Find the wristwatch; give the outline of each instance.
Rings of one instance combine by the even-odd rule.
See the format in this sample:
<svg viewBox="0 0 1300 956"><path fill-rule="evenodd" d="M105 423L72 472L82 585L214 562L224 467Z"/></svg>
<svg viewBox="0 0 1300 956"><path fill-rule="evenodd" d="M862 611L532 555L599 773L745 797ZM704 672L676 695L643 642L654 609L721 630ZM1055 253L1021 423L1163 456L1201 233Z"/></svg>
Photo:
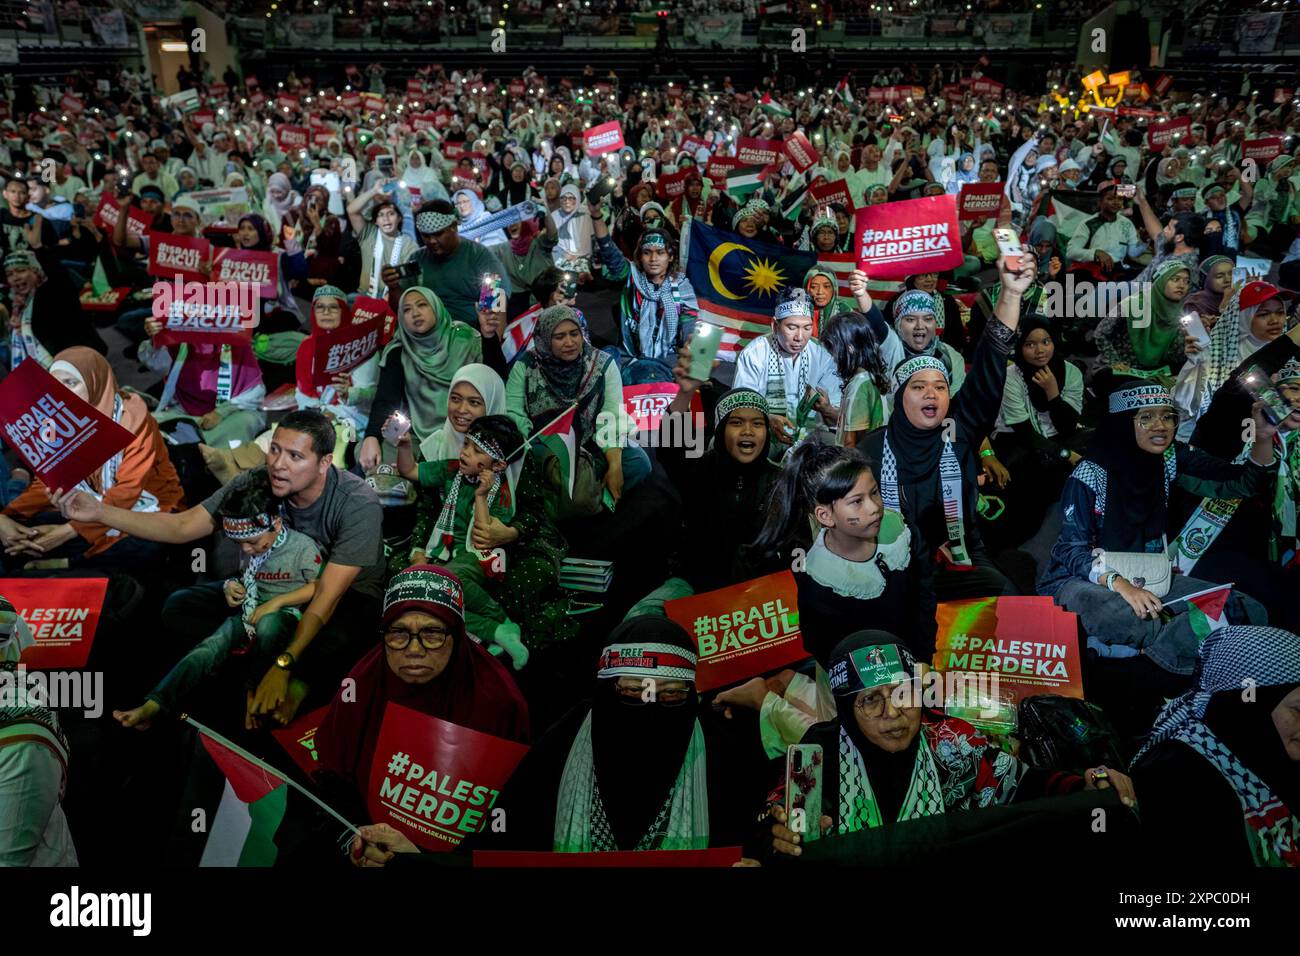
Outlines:
<svg viewBox="0 0 1300 956"><path fill-rule="evenodd" d="M277 656L273 662L276 667L286 671L290 670L296 662L294 656L288 652L284 652Z"/></svg>

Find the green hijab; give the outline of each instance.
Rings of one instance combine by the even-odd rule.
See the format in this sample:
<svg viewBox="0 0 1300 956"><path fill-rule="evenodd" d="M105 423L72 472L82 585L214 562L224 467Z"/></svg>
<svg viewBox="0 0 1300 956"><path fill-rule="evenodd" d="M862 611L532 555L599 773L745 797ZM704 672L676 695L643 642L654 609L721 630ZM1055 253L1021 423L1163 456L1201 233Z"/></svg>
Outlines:
<svg viewBox="0 0 1300 956"><path fill-rule="evenodd" d="M1121 315L1126 319L1129 337L1139 368L1154 369L1164 364L1164 357L1170 345L1181 333L1181 301L1173 301L1164 295L1165 288L1172 277L1179 272L1191 273L1187 265L1177 260L1171 259L1162 264L1153 275L1149 293L1139 292L1123 300L1120 304ZM1148 302L1150 322L1137 322L1147 314Z"/></svg>
<svg viewBox="0 0 1300 956"><path fill-rule="evenodd" d="M404 291L398 304L396 330L393 340L384 348L380 365L385 365L396 351L400 358L405 378L405 395L416 445L436 432L445 419L450 386L453 378L464 365L482 361L481 336L466 324L453 320L438 296L428 288L417 286ZM435 326L423 335L416 335L407 328L402 317L405 298L413 294L421 296L431 305L436 317Z"/></svg>

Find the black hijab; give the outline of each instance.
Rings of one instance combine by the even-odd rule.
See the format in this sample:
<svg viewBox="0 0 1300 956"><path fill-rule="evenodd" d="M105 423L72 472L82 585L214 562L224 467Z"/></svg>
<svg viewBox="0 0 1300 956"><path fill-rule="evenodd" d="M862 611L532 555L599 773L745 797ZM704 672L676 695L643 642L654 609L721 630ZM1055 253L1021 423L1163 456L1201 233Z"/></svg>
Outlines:
<svg viewBox="0 0 1300 956"><path fill-rule="evenodd" d="M670 707L657 702L626 704L616 689L616 678L598 679L592 710L592 740L594 773L604 811L619 848L632 850L653 823L679 775L695 725L698 701L693 682L687 702ZM623 621L609 636L608 643L669 644L695 653L695 644L685 630L667 618L656 615L643 615Z"/></svg>
<svg viewBox="0 0 1300 956"><path fill-rule="evenodd" d="M1036 312L1021 319L1019 340L1016 344L1013 354L1013 360L1023 376L1031 403L1037 411L1047 411L1049 403L1044 390L1032 382L1032 378L1038 369L1023 358L1023 346L1031 332L1041 329L1047 332L1052 341L1054 349L1053 354L1046 367L1052 372L1062 393L1065 389L1066 375L1065 360L1058 335L1054 323L1047 317Z"/></svg>
<svg viewBox="0 0 1300 956"><path fill-rule="evenodd" d="M856 693L835 696L837 718L860 753L883 821L894 822L897 818L910 785L922 732L919 728L908 747L896 753L887 752L869 741L858 726L855 711ZM876 630L862 630L846 636L835 647L830 656L831 664L859 649L877 645L895 645L905 666L915 673L915 661L903 641L888 632Z"/></svg>
<svg viewBox="0 0 1300 956"><path fill-rule="evenodd" d="M709 486L707 495L701 496L710 503L708 507L719 501L732 501L736 512L758 515L762 513L768 492L779 470L769 459L770 435L765 429L762 451L752 463L744 464L735 459L727 450L724 435L729 414L717 420L710 446L703 457ZM766 408L765 399L756 390L745 388L732 388L719 399L719 407L739 396L752 397L754 406L760 403Z"/></svg>
<svg viewBox="0 0 1300 956"><path fill-rule="evenodd" d="M1161 537L1167 530L1167 500L1164 485L1164 456L1145 451L1138 446L1134 433L1134 422L1138 409L1106 414L1089 444L1084 457L1107 472L1105 507L1099 546L1112 551L1143 551L1147 541ZM1146 384L1142 379L1115 376L1112 393Z"/></svg>
<svg viewBox="0 0 1300 956"><path fill-rule="evenodd" d="M1254 700L1244 700L1240 689L1217 692L1211 697L1205 712L1204 723L1225 746L1248 768L1258 776L1293 813L1300 813L1300 762L1290 759L1272 718L1272 713L1284 698L1294 691L1300 683L1256 687Z"/></svg>

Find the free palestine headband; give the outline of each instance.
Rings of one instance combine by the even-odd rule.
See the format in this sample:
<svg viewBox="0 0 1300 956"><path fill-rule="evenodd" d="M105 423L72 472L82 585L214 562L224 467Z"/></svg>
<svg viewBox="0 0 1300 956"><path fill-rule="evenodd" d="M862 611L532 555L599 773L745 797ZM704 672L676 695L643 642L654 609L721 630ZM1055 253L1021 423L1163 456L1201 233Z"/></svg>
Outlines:
<svg viewBox="0 0 1300 956"><path fill-rule="evenodd" d="M462 621L464 617L463 589L458 579L443 569L427 565L419 565L407 569L394 576L384 595L383 620L390 620L390 612L403 605L412 605L411 609L418 609L418 605L436 605L449 609Z"/></svg>
<svg viewBox="0 0 1300 956"><path fill-rule="evenodd" d="M622 677L645 677L691 681L695 679L696 654L677 645L657 643L621 643L604 647L600 657L597 675L599 679Z"/></svg>
<svg viewBox="0 0 1300 956"><path fill-rule="evenodd" d="M1109 413L1116 414L1151 407L1171 406L1174 404L1170 393L1164 386L1147 384L1115 392L1109 396Z"/></svg>

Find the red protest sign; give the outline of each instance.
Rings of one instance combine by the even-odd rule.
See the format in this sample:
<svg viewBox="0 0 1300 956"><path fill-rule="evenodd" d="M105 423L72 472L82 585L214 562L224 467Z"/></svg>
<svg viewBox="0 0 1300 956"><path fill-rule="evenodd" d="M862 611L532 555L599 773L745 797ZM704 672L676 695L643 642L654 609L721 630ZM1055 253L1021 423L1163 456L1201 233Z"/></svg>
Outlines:
<svg viewBox="0 0 1300 956"><path fill-rule="evenodd" d="M440 129L446 127L450 122L452 117L449 111L443 109L434 112L434 124L435 128Z"/></svg>
<svg viewBox="0 0 1300 956"><path fill-rule="evenodd" d="M1190 132L1191 117L1180 117L1180 118L1152 124L1147 127L1147 139L1148 147L1153 150L1158 150L1168 145L1175 143Z"/></svg>
<svg viewBox="0 0 1300 956"><path fill-rule="evenodd" d="M711 149L709 143L702 137L695 135L689 135L684 137L680 145L679 150L693 157L700 148Z"/></svg>
<svg viewBox="0 0 1300 956"><path fill-rule="evenodd" d="M277 128L277 141L281 149L287 151L307 148L310 142L311 132L309 128L300 126L282 125Z"/></svg>
<svg viewBox="0 0 1300 956"><path fill-rule="evenodd" d="M817 163L820 156L802 132L796 132L784 140L784 149L791 162L799 172L803 172Z"/></svg>
<svg viewBox="0 0 1300 956"><path fill-rule="evenodd" d="M994 80L986 78L982 78L973 82L972 91L978 95L1000 95L1004 88L1004 84Z"/></svg>
<svg viewBox="0 0 1300 956"><path fill-rule="evenodd" d="M353 322L357 324L369 321L376 318L380 318L380 346L386 345L391 339L395 331L396 315L385 299L367 296L358 296L352 304Z"/></svg>
<svg viewBox="0 0 1300 956"><path fill-rule="evenodd" d="M201 268L209 262L211 245L208 240L199 236L180 236L175 234L149 231L149 262L147 270L149 275L165 278L179 277L201 282L207 280Z"/></svg>
<svg viewBox="0 0 1300 956"><path fill-rule="evenodd" d="M1155 81L1154 88L1155 93L1160 96L1164 96L1173 85L1173 77L1169 74L1163 74Z"/></svg>
<svg viewBox="0 0 1300 956"><path fill-rule="evenodd" d="M208 123L215 123L216 118L216 114L212 109L196 110L191 116L191 120L195 128L201 129Z"/></svg>
<svg viewBox="0 0 1300 956"><path fill-rule="evenodd" d="M278 270L279 258L276 253L219 246L215 251L211 279L216 282L256 285L259 295L265 298L275 298L278 294Z"/></svg>
<svg viewBox="0 0 1300 956"><path fill-rule="evenodd" d="M437 129L437 114L431 111L427 111L422 113L414 114L410 117L413 130L417 131Z"/></svg>
<svg viewBox="0 0 1300 956"><path fill-rule="evenodd" d="M961 104L964 100L965 96L965 92L960 84L945 84L943 89L944 95L948 102L954 104Z"/></svg>
<svg viewBox="0 0 1300 956"><path fill-rule="evenodd" d="M386 707L370 773L367 801L373 820L394 826L423 848L440 853L454 850L465 837L485 828L500 790L528 750L528 746L466 728L391 702Z"/></svg>
<svg viewBox="0 0 1300 956"><path fill-rule="evenodd" d="M472 866L476 868L518 868L522 867L565 868L619 868L666 867L715 868L733 867L741 861L743 847L720 847L697 850L666 850L587 852L509 851L474 851Z"/></svg>
<svg viewBox="0 0 1300 956"><path fill-rule="evenodd" d="M340 95L339 100L340 105L345 109L355 109L361 106L361 94L358 92L346 92Z"/></svg>
<svg viewBox="0 0 1300 956"><path fill-rule="evenodd" d="M253 89L258 88L259 84L258 78L254 75L250 74L245 77L244 83L247 89Z"/></svg>
<svg viewBox="0 0 1300 956"><path fill-rule="evenodd" d="M885 101L885 88L873 86L868 89L868 102L880 103Z"/></svg>
<svg viewBox="0 0 1300 956"><path fill-rule="evenodd" d="M447 142L442 145L442 151L445 158L449 159L458 160L465 152L464 144L460 142Z"/></svg>
<svg viewBox="0 0 1300 956"><path fill-rule="evenodd" d="M367 93L363 93L361 97L363 110L369 112L382 112L384 109L384 102L383 97L377 94Z"/></svg>
<svg viewBox="0 0 1300 956"><path fill-rule="evenodd" d="M510 81L507 88L509 95L517 97L525 94L525 84L521 80Z"/></svg>
<svg viewBox="0 0 1300 956"><path fill-rule="evenodd" d="M299 99L296 95L285 93L281 93L276 96L276 107L282 111L295 111L300 107Z"/></svg>
<svg viewBox="0 0 1300 956"><path fill-rule="evenodd" d="M1274 89L1273 104L1284 104L1294 96L1295 88L1285 88L1279 87Z"/></svg>
<svg viewBox="0 0 1300 956"><path fill-rule="evenodd" d="M367 321L343 326L328 332L318 332L315 337L316 343L313 366L313 383L319 387L331 385L335 377L346 373L367 361L380 347L379 339L383 322L381 317L377 316Z"/></svg>
<svg viewBox="0 0 1300 956"><path fill-rule="evenodd" d="M637 385L624 385L623 390L624 407L628 415L636 424L637 432L658 432L661 419L679 390L679 386L673 382L655 382ZM698 392L692 395L691 408L692 413L704 411Z"/></svg>
<svg viewBox="0 0 1300 956"><path fill-rule="evenodd" d="M110 233L115 229L120 213L118 202L106 192L102 196L94 216L95 223L102 229ZM127 230L129 235L136 238L141 238L148 232L152 223L152 217L135 207L129 207Z"/></svg>
<svg viewBox="0 0 1300 956"><path fill-rule="evenodd" d="M937 609L938 635L933 663L936 671L997 675L997 693L1019 699L1040 694L1057 694L1083 699L1083 689L1076 615L1057 606L1050 597L999 597L940 602Z"/></svg>
<svg viewBox="0 0 1300 956"><path fill-rule="evenodd" d="M620 122L613 121L586 129L584 136L584 147L587 154L593 157L620 150L625 145L623 132Z"/></svg>
<svg viewBox="0 0 1300 956"><path fill-rule="evenodd" d="M693 168L690 168L660 177L655 184L659 198L666 200L670 200L684 194L687 180L694 177L698 172Z"/></svg>
<svg viewBox="0 0 1300 956"><path fill-rule="evenodd" d="M408 78L406 89L408 94L422 94L424 90L424 83L420 78Z"/></svg>
<svg viewBox="0 0 1300 956"><path fill-rule="evenodd" d="M769 165L775 162L783 153L783 143L779 140L743 137L738 140L738 149L737 158L741 166L752 165Z"/></svg>
<svg viewBox="0 0 1300 956"><path fill-rule="evenodd" d="M995 216L1000 212L1004 185L1000 182L993 183L971 182L962 185L958 201L958 217L963 220L970 219L980 220Z"/></svg>
<svg viewBox="0 0 1300 956"><path fill-rule="evenodd" d="M741 165L738 158L726 156L712 156L709 161L705 170L706 175L711 179L715 187L725 190L726 178L729 172Z"/></svg>
<svg viewBox="0 0 1300 956"><path fill-rule="evenodd" d="M264 93L259 90L257 90L248 97L249 103L255 109L260 108L266 103L267 99Z"/></svg>
<svg viewBox="0 0 1300 956"><path fill-rule="evenodd" d="M944 271L961 265L964 259L958 221L956 195L949 194L870 206L855 211L858 267L874 279L901 279L920 272Z"/></svg>
<svg viewBox="0 0 1300 956"><path fill-rule="evenodd" d="M312 139L313 144L317 146L326 146L331 140L335 138L337 134L333 131L329 129L316 129L313 134Z"/></svg>
<svg viewBox="0 0 1300 956"><path fill-rule="evenodd" d="M155 347L186 343L207 344L246 344L250 341L258 302L256 289L248 284L220 282L201 283L173 281L172 283L155 283L152 316L164 325L154 340ZM178 287L182 287L182 295L175 294Z"/></svg>
<svg viewBox="0 0 1300 956"><path fill-rule="evenodd" d="M23 360L0 384L0 414L8 444L24 461L29 469L51 489L72 489L107 460L134 440L132 433L114 422L62 385L31 358Z"/></svg>
<svg viewBox="0 0 1300 956"><path fill-rule="evenodd" d="M0 579L0 591L12 604L17 614L30 626L35 643L22 651L20 662L28 668L70 670L84 667L88 661L104 600L108 578L78 578Z"/></svg>
<svg viewBox="0 0 1300 956"><path fill-rule="evenodd" d="M695 686L701 691L727 686L807 657L800 633L796 585L791 571L787 570L719 590L668 601L664 606L665 614L695 636L698 652Z"/></svg>
<svg viewBox="0 0 1300 956"><path fill-rule="evenodd" d="M224 99L228 97L229 92L229 88L227 84L223 82L219 82L208 85L208 97L216 99Z"/></svg>
<svg viewBox="0 0 1300 956"><path fill-rule="evenodd" d="M61 110L68 113L79 114L83 113L85 108L84 103L79 97L69 93L62 96L59 102L59 106Z"/></svg>
<svg viewBox="0 0 1300 956"><path fill-rule="evenodd" d="M311 776L317 768L318 757L315 742L316 733L328 710L328 704L304 715L300 715L285 727L271 730L271 734L306 775Z"/></svg>
<svg viewBox="0 0 1300 956"><path fill-rule="evenodd" d="M1253 159L1259 162L1268 163L1281 154L1283 147L1283 141L1279 136L1259 139L1248 140L1243 143L1242 159Z"/></svg>
<svg viewBox="0 0 1300 956"><path fill-rule="evenodd" d="M808 188L807 195L815 205L825 205L833 203L843 204L849 212L853 212L857 206L852 199L847 183L843 178L832 182L823 181L815 183Z"/></svg>

